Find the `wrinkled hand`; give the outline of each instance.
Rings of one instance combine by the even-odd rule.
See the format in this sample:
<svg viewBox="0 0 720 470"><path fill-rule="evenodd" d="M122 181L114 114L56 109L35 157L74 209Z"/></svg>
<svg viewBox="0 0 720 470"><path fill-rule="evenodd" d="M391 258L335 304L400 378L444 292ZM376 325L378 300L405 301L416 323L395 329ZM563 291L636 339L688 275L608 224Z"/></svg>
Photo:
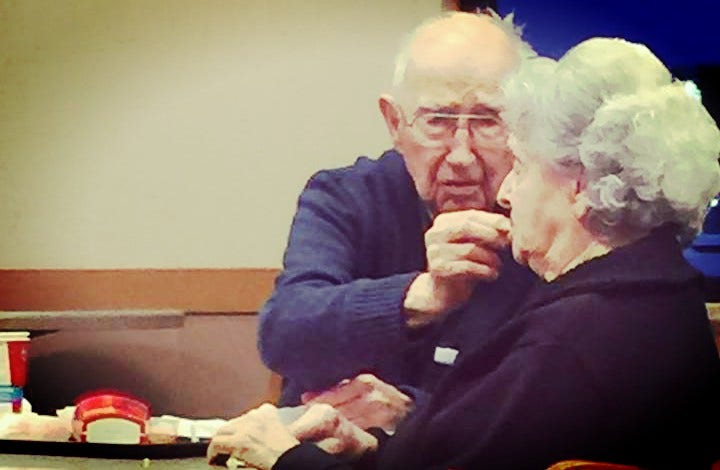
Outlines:
<svg viewBox="0 0 720 470"><path fill-rule="evenodd" d="M477 282L494 280L498 277L501 263L496 251L508 244L509 240L510 220L503 215L479 210L467 210L439 214L425 234L426 253L428 264L428 271L419 275L410 286L404 302L404 307L408 313L408 325L413 326L420 326L442 318L442 315L466 302Z"/></svg>
<svg viewBox="0 0 720 470"><path fill-rule="evenodd" d="M219 455L226 454L242 461L247 465L257 469L271 469L281 455L291 448L299 444L299 442L280 420L277 410L273 405L264 404L259 407L237 418L231 420L220 428L212 439L208 448L207 457L209 462Z"/></svg>
<svg viewBox="0 0 720 470"><path fill-rule="evenodd" d="M358 457L368 451L374 451L377 447L377 439L373 436L352 423L339 411L327 404L314 404L299 418L288 426L296 439L314 441L317 446L331 454L341 454L346 457Z"/></svg>
<svg viewBox="0 0 720 470"><path fill-rule="evenodd" d="M351 422L362 429L378 427L391 433L412 408L413 402L409 397L393 386L386 383L371 374L362 374L350 380L345 380L328 390L321 392L305 392L301 398L304 403L310 405L320 403L329 404Z"/></svg>
<svg viewBox="0 0 720 470"><path fill-rule="evenodd" d="M495 252L508 244L508 234L511 228L509 219L500 214L476 210L465 210L456 212L442 213L437 216L425 235L426 250L428 265L428 272L436 278L446 280L494 280L498 275L501 260Z"/></svg>

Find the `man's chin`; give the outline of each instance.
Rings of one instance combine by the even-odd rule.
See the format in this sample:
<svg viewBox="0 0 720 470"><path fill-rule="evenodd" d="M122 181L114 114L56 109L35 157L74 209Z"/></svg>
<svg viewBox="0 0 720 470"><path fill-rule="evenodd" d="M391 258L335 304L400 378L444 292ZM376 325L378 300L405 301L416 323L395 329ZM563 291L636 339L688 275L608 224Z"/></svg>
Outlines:
<svg viewBox="0 0 720 470"><path fill-rule="evenodd" d="M486 211L493 209L486 206L484 198L471 198L450 197L442 199L436 203L437 212L454 212L473 209Z"/></svg>

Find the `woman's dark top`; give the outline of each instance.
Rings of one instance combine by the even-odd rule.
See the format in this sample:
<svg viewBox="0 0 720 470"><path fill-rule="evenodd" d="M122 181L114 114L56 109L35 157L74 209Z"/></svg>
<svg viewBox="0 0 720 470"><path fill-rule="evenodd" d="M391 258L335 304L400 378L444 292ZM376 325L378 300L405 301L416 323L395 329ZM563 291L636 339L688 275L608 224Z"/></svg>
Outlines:
<svg viewBox="0 0 720 470"><path fill-rule="evenodd" d="M543 469L563 459L588 459L638 465L645 468L691 469L708 468L720 449L720 362L704 304L699 275L683 258L680 247L670 232L660 229L648 237L583 264L550 283L539 283L518 313L490 338L478 337L478 347L461 357L422 409L416 411L381 448L372 467L384 469ZM338 469L353 468L309 444L302 444L284 454L273 469Z"/></svg>

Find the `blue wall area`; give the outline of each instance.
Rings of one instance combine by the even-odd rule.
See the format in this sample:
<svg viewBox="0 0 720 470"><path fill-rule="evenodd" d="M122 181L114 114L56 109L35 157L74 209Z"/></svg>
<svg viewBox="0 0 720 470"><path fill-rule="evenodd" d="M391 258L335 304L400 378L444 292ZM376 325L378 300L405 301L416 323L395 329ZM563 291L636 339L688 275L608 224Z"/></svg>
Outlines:
<svg viewBox="0 0 720 470"><path fill-rule="evenodd" d="M516 24L524 26L524 36L540 54L558 58L574 45L585 39L595 36L620 37L647 45L671 70L676 77L686 80L693 80L701 90L703 103L716 121L720 123L720 0L688 0L672 3L662 0L655 1L647 0L496 0L497 10L502 16L514 12ZM478 6L489 3L482 2L472 2Z"/></svg>
<svg viewBox="0 0 720 470"><path fill-rule="evenodd" d="M517 23L525 25L525 36L541 54L557 58L573 45L592 36L607 36L622 37L632 41L644 43L670 67L683 67L701 64L720 64L720 0L687 0L680 2L654 1L642 0L497 0L498 9L502 16L514 11Z"/></svg>

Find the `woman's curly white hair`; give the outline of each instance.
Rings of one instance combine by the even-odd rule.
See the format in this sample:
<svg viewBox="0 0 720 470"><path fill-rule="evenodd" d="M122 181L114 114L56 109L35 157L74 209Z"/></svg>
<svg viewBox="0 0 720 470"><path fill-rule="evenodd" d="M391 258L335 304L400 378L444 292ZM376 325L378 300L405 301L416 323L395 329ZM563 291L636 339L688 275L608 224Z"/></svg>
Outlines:
<svg viewBox="0 0 720 470"><path fill-rule="evenodd" d="M547 163L577 174L590 207L586 220L587 228L613 242L628 241L662 225L675 224L681 239L688 242L699 230L709 202L720 190L720 130L695 94L687 90L687 83L673 79L669 71L646 46L613 38L592 38L571 49L558 61L546 58L527 59L518 72L504 85L507 104L503 116L511 131L510 145L514 152L542 159Z"/></svg>

